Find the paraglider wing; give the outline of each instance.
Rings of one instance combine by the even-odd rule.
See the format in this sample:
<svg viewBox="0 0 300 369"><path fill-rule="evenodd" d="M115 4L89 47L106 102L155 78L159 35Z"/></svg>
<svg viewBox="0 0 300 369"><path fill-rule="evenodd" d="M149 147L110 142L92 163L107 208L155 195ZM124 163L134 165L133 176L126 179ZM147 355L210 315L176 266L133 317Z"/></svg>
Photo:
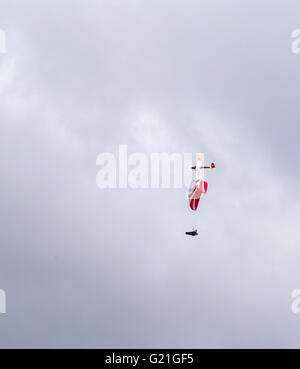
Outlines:
<svg viewBox="0 0 300 369"><path fill-rule="evenodd" d="M193 210L197 210L197 208L199 204L200 199L202 195L202 194L207 192L208 184L208 183L202 180L201 179L198 183L195 181L192 182L189 193L189 200L190 208Z"/></svg>
<svg viewBox="0 0 300 369"><path fill-rule="evenodd" d="M197 188L198 184L200 180L192 180L191 184L189 188L188 194L188 198L190 199Z"/></svg>

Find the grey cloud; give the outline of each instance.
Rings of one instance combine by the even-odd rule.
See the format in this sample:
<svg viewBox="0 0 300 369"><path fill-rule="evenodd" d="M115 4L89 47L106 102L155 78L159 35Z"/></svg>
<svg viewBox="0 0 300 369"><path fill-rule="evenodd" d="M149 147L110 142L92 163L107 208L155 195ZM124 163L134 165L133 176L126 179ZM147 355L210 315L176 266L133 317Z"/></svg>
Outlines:
<svg viewBox="0 0 300 369"><path fill-rule="evenodd" d="M6 291L8 315L0 315L0 346L8 347L298 347L300 319L291 313L291 290L299 287L298 258L299 234L297 224L299 218L298 173L298 99L300 58L290 52L290 32L298 26L299 3L291 0L279 5L270 2L206 1L93 1L31 1L3 0L0 7L0 27L7 31L7 55L0 57L0 154L1 180L0 287ZM217 169L208 176L209 190L196 215L189 211L183 190L99 190L95 185L97 155L104 151L115 152L121 143L128 144L130 151L204 152L208 161L216 161ZM191 240L186 238L183 231L196 223L201 237ZM142 114L147 117L147 133L143 138Z"/></svg>

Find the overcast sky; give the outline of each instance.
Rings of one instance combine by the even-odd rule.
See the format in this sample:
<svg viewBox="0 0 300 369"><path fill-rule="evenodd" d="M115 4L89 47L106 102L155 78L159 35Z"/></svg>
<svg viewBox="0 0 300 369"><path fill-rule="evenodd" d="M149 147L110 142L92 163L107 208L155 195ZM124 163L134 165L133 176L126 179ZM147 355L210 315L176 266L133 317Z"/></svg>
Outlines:
<svg viewBox="0 0 300 369"><path fill-rule="evenodd" d="M300 56L291 52L291 32L300 27L300 4L298 0L288 0L279 2L251 0L179 0L0 0L0 28L6 32L6 54L0 54L0 285L7 295L7 314L0 315L0 347L141 348L233 348L300 347L300 316L291 313L291 291L300 287L299 180ZM96 185L96 156L103 151L117 152L119 144L127 144L130 152L204 152L207 163L214 161L217 168L206 176L209 186L196 214L189 209L184 189L100 190ZM199 236L194 238L184 236L192 225L198 228Z"/></svg>

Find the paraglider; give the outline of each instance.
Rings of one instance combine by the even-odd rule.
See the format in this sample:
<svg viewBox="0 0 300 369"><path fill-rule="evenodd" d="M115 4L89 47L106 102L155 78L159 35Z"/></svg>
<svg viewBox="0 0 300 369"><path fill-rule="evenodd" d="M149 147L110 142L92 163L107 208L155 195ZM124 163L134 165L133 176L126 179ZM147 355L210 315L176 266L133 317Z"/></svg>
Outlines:
<svg viewBox="0 0 300 369"><path fill-rule="evenodd" d="M194 230L190 232L185 232L186 235L194 236L198 235L197 230Z"/></svg>
<svg viewBox="0 0 300 369"><path fill-rule="evenodd" d="M196 182L194 179L190 187L190 191L188 196L189 198L189 204L191 209L195 211L196 210L197 210L200 199L202 195L203 194L207 192L208 184L208 183L202 180L197 180Z"/></svg>
<svg viewBox="0 0 300 369"><path fill-rule="evenodd" d="M193 179L189 189L188 196L190 209L194 211L196 211L198 207L200 199L201 198L203 194L207 193L208 186L207 182L201 179ZM216 165L212 162L210 166L201 166L201 158L198 158L196 165L191 167L195 172L199 171L201 169L214 169ZM186 235L194 236L198 235L197 230L193 230L192 232L186 232Z"/></svg>

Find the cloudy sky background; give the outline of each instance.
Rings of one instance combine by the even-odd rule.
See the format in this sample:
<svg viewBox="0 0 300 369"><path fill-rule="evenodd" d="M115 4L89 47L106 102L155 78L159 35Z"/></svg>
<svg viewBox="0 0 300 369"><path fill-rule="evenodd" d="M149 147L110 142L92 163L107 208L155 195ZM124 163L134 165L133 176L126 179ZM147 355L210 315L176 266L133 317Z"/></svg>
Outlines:
<svg viewBox="0 0 300 369"><path fill-rule="evenodd" d="M157 348L179 348L300 347L300 316L291 313L291 291L300 287L299 180L299 134L300 56L291 52L291 32L300 26L300 3L295 0L276 3L270 1L122 0L27 0L0 0L0 28L6 31L8 53L0 56L0 286L7 293L7 314L0 316L0 347ZM189 210L184 189L136 190L99 190L96 185L96 157L103 151L117 152L119 144L127 144L130 152L204 152L207 162L215 161L217 168L207 176L209 190L195 215ZM197 225L199 237L187 238L184 233L192 225Z"/></svg>

